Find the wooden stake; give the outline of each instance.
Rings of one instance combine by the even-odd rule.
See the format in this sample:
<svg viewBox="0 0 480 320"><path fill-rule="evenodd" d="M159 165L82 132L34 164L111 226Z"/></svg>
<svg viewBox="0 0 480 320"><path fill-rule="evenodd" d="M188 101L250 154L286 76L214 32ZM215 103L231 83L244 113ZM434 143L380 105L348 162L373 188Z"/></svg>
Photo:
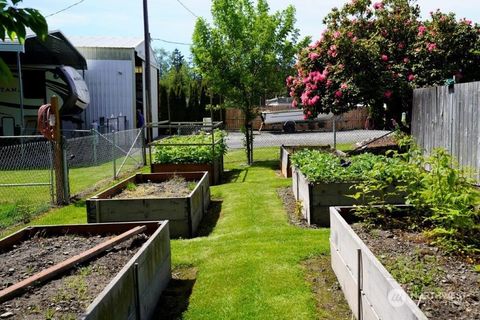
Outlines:
<svg viewBox="0 0 480 320"><path fill-rule="evenodd" d="M134 236L147 230L147 226L143 225L131 229L121 234L90 249L70 258L44 270L1 291L0 292L0 303L1 303L19 294L28 287L45 281L54 277L66 271L75 266L92 258L122 242Z"/></svg>

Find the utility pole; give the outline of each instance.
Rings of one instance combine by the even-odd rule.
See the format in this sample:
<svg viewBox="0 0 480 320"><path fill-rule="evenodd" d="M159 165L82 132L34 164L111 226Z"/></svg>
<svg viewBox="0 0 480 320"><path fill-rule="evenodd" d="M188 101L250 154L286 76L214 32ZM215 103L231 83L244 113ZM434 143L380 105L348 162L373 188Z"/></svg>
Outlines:
<svg viewBox="0 0 480 320"><path fill-rule="evenodd" d="M152 141L152 127L147 125L151 125L152 121L151 91L150 52L150 38L148 18L148 5L147 0L143 0L144 29L144 35L145 57L145 67L144 71L145 77L145 93L146 99L145 103L146 111L146 129L147 141L148 143Z"/></svg>

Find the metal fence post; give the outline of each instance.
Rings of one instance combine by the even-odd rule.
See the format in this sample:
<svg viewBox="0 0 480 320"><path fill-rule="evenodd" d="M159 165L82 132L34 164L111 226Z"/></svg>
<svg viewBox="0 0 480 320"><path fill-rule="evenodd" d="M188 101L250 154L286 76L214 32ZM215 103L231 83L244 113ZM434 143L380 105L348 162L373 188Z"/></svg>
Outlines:
<svg viewBox="0 0 480 320"><path fill-rule="evenodd" d="M141 141L142 155L143 165L146 166L147 164L146 151L145 134L145 127L141 127L143 128L140 128L141 132L141 138L140 136Z"/></svg>
<svg viewBox="0 0 480 320"><path fill-rule="evenodd" d="M333 123L332 127L333 131L333 148L336 149L337 140L336 133L336 116L334 116L333 119Z"/></svg>
<svg viewBox="0 0 480 320"><path fill-rule="evenodd" d="M92 142L93 148L93 155L94 165L97 165L98 158L97 154L98 142L98 137L97 133L95 129L91 129L91 133L93 137L93 144Z"/></svg>
<svg viewBox="0 0 480 320"><path fill-rule="evenodd" d="M114 129L112 132L112 152L113 170L113 178L115 181L117 177L116 170L116 159L115 155L116 139L116 135Z"/></svg>

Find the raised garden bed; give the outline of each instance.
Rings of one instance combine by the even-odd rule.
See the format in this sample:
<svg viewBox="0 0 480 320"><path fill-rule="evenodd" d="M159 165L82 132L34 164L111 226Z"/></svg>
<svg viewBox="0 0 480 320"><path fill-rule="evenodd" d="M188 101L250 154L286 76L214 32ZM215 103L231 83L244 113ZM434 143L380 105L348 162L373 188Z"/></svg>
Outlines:
<svg viewBox="0 0 480 320"><path fill-rule="evenodd" d="M170 234L172 238L189 238L195 236L199 225L210 203L209 176L208 172L179 172L175 173L137 174L126 179L106 190L86 200L88 223L131 221L146 221L169 220ZM186 196L167 197L146 195L133 198L115 198L123 191L133 185L164 183L174 177L181 177L188 181L192 181L196 182L192 191Z"/></svg>
<svg viewBox="0 0 480 320"><path fill-rule="evenodd" d="M178 172L188 172L209 171L210 183L212 185L221 183L224 167L224 162L223 157L226 151L225 132L218 130L214 130L214 134L202 132L190 135L168 137L150 144L150 149L151 173Z"/></svg>
<svg viewBox="0 0 480 320"><path fill-rule="evenodd" d="M355 186L357 182L362 180L366 174L373 166L376 161L390 161L383 157L379 157L371 155L362 155L350 158L342 158L315 150L305 150L294 154L293 159L295 165L292 169L292 187L295 198L298 202L303 217L308 224L313 224L324 227L329 227L329 206L348 206L362 204L366 203L361 199L354 199L352 196L356 194ZM385 199L388 203L395 204L400 204L404 203L404 196L394 196ZM395 185L390 188L394 189Z"/></svg>
<svg viewBox="0 0 480 320"><path fill-rule="evenodd" d="M475 261L479 257L474 255L458 256L459 252L453 254L431 244L421 230L413 230L411 222L413 207L397 207L382 224L373 226L361 222L353 213L354 207L331 207L330 211L331 231L330 242L333 268L352 311L363 319L436 319L440 320L453 319L478 319L480 315L480 294L478 287L480 276L475 270Z"/></svg>
<svg viewBox="0 0 480 320"><path fill-rule="evenodd" d="M282 145L280 148L280 168L281 172L284 177L289 178L292 176L291 160L290 158L292 154L299 150L308 149L323 150L327 151L331 148L329 145L325 146L286 146Z"/></svg>
<svg viewBox="0 0 480 320"><path fill-rule="evenodd" d="M168 221L160 222L120 223L77 225L38 226L25 228L10 236L0 240L0 272L2 276L2 287L0 293L0 312L4 317L36 319L78 319L151 319L155 306L162 292L171 278L171 263Z"/></svg>

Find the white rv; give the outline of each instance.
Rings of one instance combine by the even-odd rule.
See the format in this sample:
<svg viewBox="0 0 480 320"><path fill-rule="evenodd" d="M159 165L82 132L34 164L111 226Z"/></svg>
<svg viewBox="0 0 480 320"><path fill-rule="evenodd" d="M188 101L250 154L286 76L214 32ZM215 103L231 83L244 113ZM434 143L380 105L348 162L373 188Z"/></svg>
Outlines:
<svg viewBox="0 0 480 320"><path fill-rule="evenodd" d="M0 42L0 57L6 62L13 74L13 80L7 83L0 83L0 136L8 136L36 134L37 117L38 107L50 101L51 96L55 95L59 97L60 111L63 127L69 129L81 128L83 123L81 114L87 107L90 101L88 88L81 75L76 69L86 69L86 60L68 41L61 32L56 31L49 34L44 43L34 36L28 36L23 46L15 42Z"/></svg>

